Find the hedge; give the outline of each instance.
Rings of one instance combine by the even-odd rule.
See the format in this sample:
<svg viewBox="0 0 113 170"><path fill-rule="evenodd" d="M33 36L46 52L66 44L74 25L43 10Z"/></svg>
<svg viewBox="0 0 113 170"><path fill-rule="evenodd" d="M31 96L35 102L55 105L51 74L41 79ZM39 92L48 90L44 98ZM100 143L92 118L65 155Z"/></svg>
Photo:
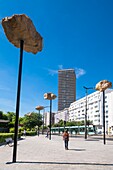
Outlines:
<svg viewBox="0 0 113 170"><path fill-rule="evenodd" d="M0 133L0 143L4 143L6 138L10 138L10 136L13 140L14 138L14 133ZM19 133L18 136L19 139L21 137L21 133Z"/></svg>
<svg viewBox="0 0 113 170"><path fill-rule="evenodd" d="M26 131L26 136L33 136L37 135L37 132L35 131ZM22 131L22 133L23 133L23 132Z"/></svg>
<svg viewBox="0 0 113 170"><path fill-rule="evenodd" d="M14 141L14 133L0 133L0 143L4 143L6 138L10 138L11 137ZM26 136L33 136L37 135L37 132L35 131L26 131ZM21 138L22 134L23 133L18 133L18 138Z"/></svg>

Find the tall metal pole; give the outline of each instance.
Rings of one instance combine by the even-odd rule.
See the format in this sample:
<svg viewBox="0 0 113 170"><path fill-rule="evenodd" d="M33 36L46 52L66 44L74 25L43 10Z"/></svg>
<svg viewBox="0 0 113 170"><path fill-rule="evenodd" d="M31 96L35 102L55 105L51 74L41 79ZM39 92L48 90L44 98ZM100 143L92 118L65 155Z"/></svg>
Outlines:
<svg viewBox="0 0 113 170"><path fill-rule="evenodd" d="M50 111L49 124L50 131L49 138L51 141L51 126L52 112L52 99L55 99L56 97L56 95L52 93L45 93L44 95L44 99L46 99L50 100Z"/></svg>
<svg viewBox="0 0 113 170"><path fill-rule="evenodd" d="M64 130L65 132L66 121L64 119Z"/></svg>
<svg viewBox="0 0 113 170"><path fill-rule="evenodd" d="M88 87L83 86L84 90L85 88L86 96L86 100L85 113L85 139L87 139L87 100L88 90L91 89L96 89L92 87L86 88Z"/></svg>
<svg viewBox="0 0 113 170"><path fill-rule="evenodd" d="M44 120L45 108L43 110L43 115L42 119L43 117L42 124L43 122L42 127L42 134L44 134Z"/></svg>
<svg viewBox="0 0 113 170"><path fill-rule="evenodd" d="M85 114L85 139L87 139L87 87L86 89L86 101Z"/></svg>
<svg viewBox="0 0 113 170"><path fill-rule="evenodd" d="M43 109L43 121L42 130L42 134L44 134L44 118L45 112L45 108L49 107L51 106L45 106Z"/></svg>
<svg viewBox="0 0 113 170"><path fill-rule="evenodd" d="M49 140L51 140L51 124L52 114L51 116L52 112L52 99L50 99L50 121L49 119L50 123L49 122L50 126L50 133Z"/></svg>
<svg viewBox="0 0 113 170"><path fill-rule="evenodd" d="M103 134L104 144L106 144L105 137L105 91L103 91Z"/></svg>
<svg viewBox="0 0 113 170"><path fill-rule="evenodd" d="M16 109L16 115L15 126L14 141L13 156L13 162L16 162L16 157L17 149L17 145L18 131L18 127L19 113L20 99L21 84L21 80L22 70L22 65L23 53L23 49L24 41L22 40L20 40L20 61L19 66L18 81L17 94Z"/></svg>

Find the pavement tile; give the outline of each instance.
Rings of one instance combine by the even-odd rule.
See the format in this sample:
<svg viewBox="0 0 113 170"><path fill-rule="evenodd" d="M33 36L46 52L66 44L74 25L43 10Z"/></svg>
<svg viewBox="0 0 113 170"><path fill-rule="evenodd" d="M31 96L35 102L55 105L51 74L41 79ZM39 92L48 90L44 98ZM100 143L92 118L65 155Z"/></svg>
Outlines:
<svg viewBox="0 0 113 170"><path fill-rule="evenodd" d="M69 150L65 150L64 147L64 143L61 136L52 135L52 139L45 138L45 135L41 135L38 137L39 136L29 137L23 138L23 140L18 141L17 150L17 159L16 163L12 163L13 147L9 147L8 145L4 146L4 145L0 146L0 170L32 170L64 170L62 169L71 170L76 170L74 169L81 170L107 170L113 170L113 140L108 140L104 146L102 139L98 138L90 137L86 140L82 137L70 137L69 146Z"/></svg>

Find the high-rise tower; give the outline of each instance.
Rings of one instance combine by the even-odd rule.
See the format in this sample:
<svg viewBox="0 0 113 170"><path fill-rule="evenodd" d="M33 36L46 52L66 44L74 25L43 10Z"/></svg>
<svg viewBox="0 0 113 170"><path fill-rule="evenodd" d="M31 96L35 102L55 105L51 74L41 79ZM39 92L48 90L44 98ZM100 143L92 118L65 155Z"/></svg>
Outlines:
<svg viewBox="0 0 113 170"><path fill-rule="evenodd" d="M75 70L73 69L62 69L64 70L59 70L58 73L58 111L65 109L63 108L68 108L72 102L74 102L76 99L76 79Z"/></svg>

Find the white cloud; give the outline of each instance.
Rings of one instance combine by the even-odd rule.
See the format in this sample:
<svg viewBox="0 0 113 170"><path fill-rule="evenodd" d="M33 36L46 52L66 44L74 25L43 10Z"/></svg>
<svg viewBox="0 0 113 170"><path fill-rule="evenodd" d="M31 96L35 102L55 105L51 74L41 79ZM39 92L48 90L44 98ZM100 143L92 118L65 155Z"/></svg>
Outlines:
<svg viewBox="0 0 113 170"><path fill-rule="evenodd" d="M58 70L57 70L49 69L47 69L50 75L52 76L59 73L58 72L59 69L60 70L64 69L63 68L63 65L58 65L58 66Z"/></svg>
<svg viewBox="0 0 113 170"><path fill-rule="evenodd" d="M86 71L84 69L80 68L75 68L76 78L78 78L84 75L85 73L86 75ZM63 65L58 65L58 69L58 70L53 70L54 69L47 69L50 75L53 76L56 74L58 74L58 71L59 70L62 70L63 69Z"/></svg>
<svg viewBox="0 0 113 170"><path fill-rule="evenodd" d="M61 71L63 69L63 65L58 65L58 67Z"/></svg>
<svg viewBox="0 0 113 170"><path fill-rule="evenodd" d="M87 73L86 72L84 69L80 68L75 68L76 78L78 78Z"/></svg>
<svg viewBox="0 0 113 170"><path fill-rule="evenodd" d="M58 70L56 70L48 69L49 74L52 76L58 73Z"/></svg>

